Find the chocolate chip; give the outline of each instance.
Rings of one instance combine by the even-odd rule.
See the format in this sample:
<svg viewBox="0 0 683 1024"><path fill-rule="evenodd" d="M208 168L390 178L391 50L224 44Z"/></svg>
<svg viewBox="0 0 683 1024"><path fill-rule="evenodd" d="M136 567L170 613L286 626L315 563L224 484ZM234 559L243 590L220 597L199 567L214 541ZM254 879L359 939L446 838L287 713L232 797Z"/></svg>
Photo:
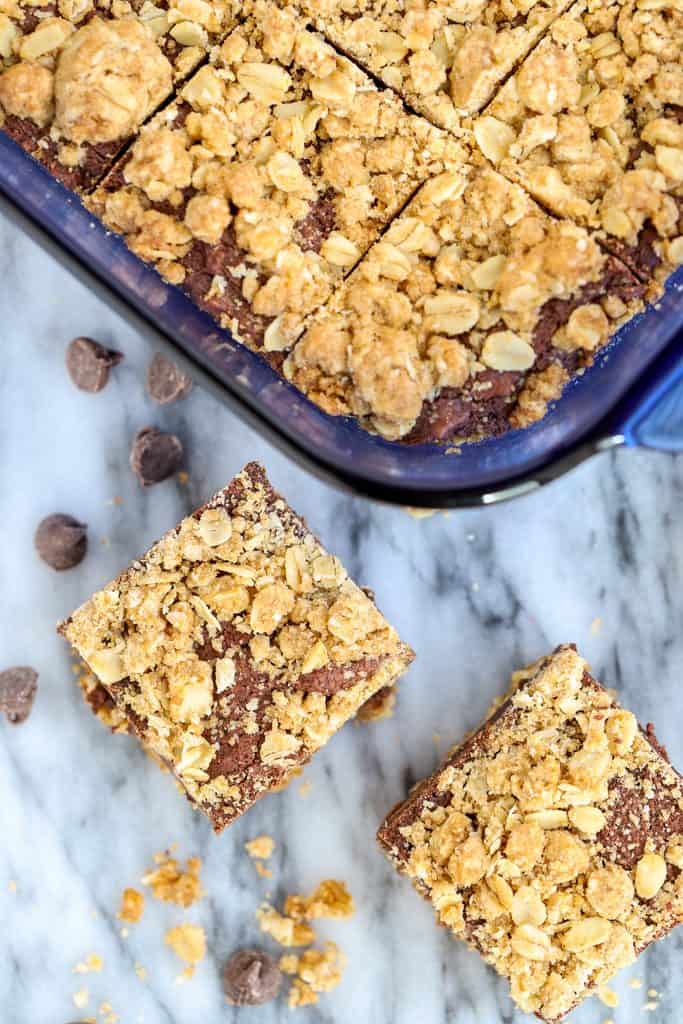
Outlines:
<svg viewBox="0 0 683 1024"><path fill-rule="evenodd" d="M186 396L192 390L192 379L175 364L160 353L156 353L147 369L147 390L151 398L161 404L167 404Z"/></svg>
<svg viewBox="0 0 683 1024"><path fill-rule="evenodd" d="M87 526L71 516L59 513L48 516L39 523L34 536L35 547L42 560L56 570L66 570L79 564L85 556L87 545Z"/></svg>
<svg viewBox="0 0 683 1024"><path fill-rule="evenodd" d="M179 439L173 434L163 432L153 427L145 427L140 430L133 441L130 457L130 465L142 486L149 486L167 479L179 468L183 458L183 448Z"/></svg>
<svg viewBox="0 0 683 1024"><path fill-rule="evenodd" d="M27 719L31 711L37 688L38 675L34 669L24 666L10 668L0 672L0 711L5 713L9 722L13 724L21 724Z"/></svg>
<svg viewBox="0 0 683 1024"><path fill-rule="evenodd" d="M235 1006L248 1005L260 1005L272 1000L277 996L281 986L282 975L275 959L267 953L261 950L249 948L240 950L233 954L224 966L223 975L223 987L228 1002Z"/></svg>
<svg viewBox="0 0 683 1024"><path fill-rule="evenodd" d="M67 349L65 358L67 370L75 386L85 392L96 393L102 390L107 384L111 368L121 362L123 355L116 351L108 349L88 337L80 337L71 341Z"/></svg>

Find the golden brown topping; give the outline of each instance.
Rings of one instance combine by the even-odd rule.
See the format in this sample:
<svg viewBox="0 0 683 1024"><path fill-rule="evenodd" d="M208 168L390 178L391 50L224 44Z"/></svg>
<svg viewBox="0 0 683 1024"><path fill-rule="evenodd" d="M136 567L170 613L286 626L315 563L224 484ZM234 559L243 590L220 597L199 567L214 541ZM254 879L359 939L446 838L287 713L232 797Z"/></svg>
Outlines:
<svg viewBox="0 0 683 1024"><path fill-rule="evenodd" d="M636 957L634 953L673 927L683 914L682 885L670 865L681 863L683 787L680 777L639 732L631 715L617 706L607 692L588 676L586 663L568 646L514 676L510 696L477 733L453 751L443 766L388 816L378 836L392 859L431 900L440 920L478 949L499 972L510 979L512 996L522 1009L551 1021L559 1018ZM633 842L643 841L646 851L633 866ZM663 838L677 829L677 836L662 850Z"/></svg>
<svg viewBox="0 0 683 1024"><path fill-rule="evenodd" d="M42 127L48 124L52 118L54 109L54 79L51 71L39 64L28 60L23 60L9 68L0 74L0 105L7 114L31 120Z"/></svg>
<svg viewBox="0 0 683 1024"><path fill-rule="evenodd" d="M160 50L151 31L135 19L109 20L93 18L71 36L60 54L55 74L56 127L67 138L79 143L100 143L124 139L134 131L161 99L172 90L172 67Z"/></svg>

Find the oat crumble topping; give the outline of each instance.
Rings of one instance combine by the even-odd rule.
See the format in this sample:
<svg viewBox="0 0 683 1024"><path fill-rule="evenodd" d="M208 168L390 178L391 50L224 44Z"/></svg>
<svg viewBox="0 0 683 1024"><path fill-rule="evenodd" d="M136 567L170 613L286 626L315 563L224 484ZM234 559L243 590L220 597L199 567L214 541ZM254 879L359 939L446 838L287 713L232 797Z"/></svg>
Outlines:
<svg viewBox="0 0 683 1024"><path fill-rule="evenodd" d="M568 4L567 0L450 0L447 4L434 0L358 0L352 4L341 0L298 0L299 5L332 42L355 58L401 95L416 110L443 127L460 132L464 115L480 110L491 97L496 87L530 49L550 23Z"/></svg>
<svg viewBox="0 0 683 1024"><path fill-rule="evenodd" d="M372 694L393 682L408 666L414 656L334 556L329 555L269 483L262 468L251 463L229 486L167 534L145 556L76 611L60 629L114 699L145 746L170 766L192 800L206 812L219 831L264 793L281 784L340 728Z"/></svg>
<svg viewBox="0 0 683 1024"><path fill-rule="evenodd" d="M473 438L528 424L542 416L550 399L557 398L570 375L588 364L616 327L640 308L643 286L584 229L570 220L559 221L546 215L521 188L492 170L464 166L435 175L391 226L300 339L284 364L284 374L330 414L352 414L388 439L449 439L456 433ZM442 394L447 401L443 411L437 402Z"/></svg>
<svg viewBox="0 0 683 1024"><path fill-rule="evenodd" d="M510 982L513 999L524 1010L554 1022L603 985L621 968L683 919L683 876L680 868L683 845L683 788L680 777L627 712L588 673L587 664L567 645L513 677L513 692L479 731L453 751L443 766L391 813L379 830L379 840L390 858L434 906L440 921L481 953Z"/></svg>
<svg viewBox="0 0 683 1024"><path fill-rule="evenodd" d="M174 79L183 78L199 63L212 43L231 28L236 18L232 0L77 0L0 0L0 126L62 181L78 191L88 188L103 174L125 141L172 91Z"/></svg>
<svg viewBox="0 0 683 1024"><path fill-rule="evenodd" d="M92 200L92 207L108 226L124 235L130 248L193 298L245 344L275 354L289 348L300 332L303 318L321 304L418 186L429 175L466 156L466 147L420 118L407 113L395 93L378 89L371 79L309 29L290 9L281 10L266 0L256 0L251 16L212 51L211 60L180 91L177 100L142 130L130 154L110 174Z"/></svg>
<svg viewBox="0 0 683 1024"><path fill-rule="evenodd" d="M606 243L647 279L653 271L661 284L683 259L683 10L671 0L581 0L551 26L547 35L502 89L473 128L482 153L508 177L520 183L556 214L602 230Z"/></svg>

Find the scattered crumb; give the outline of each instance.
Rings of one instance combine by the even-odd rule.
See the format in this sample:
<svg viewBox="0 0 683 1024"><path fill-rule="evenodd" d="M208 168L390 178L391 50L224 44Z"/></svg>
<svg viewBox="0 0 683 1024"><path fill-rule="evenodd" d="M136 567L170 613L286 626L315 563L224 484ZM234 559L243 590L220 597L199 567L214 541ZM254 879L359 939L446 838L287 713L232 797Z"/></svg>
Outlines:
<svg viewBox="0 0 683 1024"><path fill-rule="evenodd" d="M284 973L296 976L288 993L288 1007L294 1008L317 1003L317 993L331 991L340 983L346 959L334 942L327 942L323 950L307 949L300 957L293 954L283 956L280 960L279 966Z"/></svg>
<svg viewBox="0 0 683 1024"><path fill-rule="evenodd" d="M615 1024L613 1018L608 1018L603 1021L602 1024Z"/></svg>
<svg viewBox="0 0 683 1024"><path fill-rule="evenodd" d="M368 723L392 717L393 711L396 701L396 692L394 686L388 686L381 689L364 703L360 708L357 714L357 720L363 723Z"/></svg>
<svg viewBox="0 0 683 1024"><path fill-rule="evenodd" d="M176 955L188 965L181 975L182 980L191 978L194 972L194 966L203 959L206 953L206 939L204 930L200 925L182 924L167 931L165 937L166 944L170 946Z"/></svg>
<svg viewBox="0 0 683 1024"><path fill-rule="evenodd" d="M647 993L648 997L652 999L658 999L660 995L660 994L657 990L653 988L648 988Z"/></svg>
<svg viewBox="0 0 683 1024"><path fill-rule="evenodd" d="M100 972L105 964L99 955L90 952L84 961L77 963L73 969L73 973L84 974L92 972Z"/></svg>
<svg viewBox="0 0 683 1024"><path fill-rule="evenodd" d="M251 858L264 860L271 857L275 848L275 843L271 836L265 835L260 835L251 840L245 842L245 849Z"/></svg>
<svg viewBox="0 0 683 1024"><path fill-rule="evenodd" d="M638 989L642 988L643 983L641 979L636 977L630 978L629 984L632 989Z"/></svg>
<svg viewBox="0 0 683 1024"><path fill-rule="evenodd" d="M134 888L125 888L122 893L121 906L117 914L119 919L128 923L137 923L142 917L144 910L144 895Z"/></svg>
<svg viewBox="0 0 683 1024"><path fill-rule="evenodd" d="M189 476L188 472L184 471L179 471L177 474L177 478L179 483L184 486L189 482Z"/></svg>
<svg viewBox="0 0 683 1024"><path fill-rule="evenodd" d="M123 926L120 930L120 935L123 939L128 937L130 933L128 928Z"/></svg>
<svg viewBox="0 0 683 1024"><path fill-rule="evenodd" d="M104 1024L115 1024L119 1019L118 1015L113 1010L111 1006L107 1001L100 1006L99 1011L100 1015L104 1017Z"/></svg>
<svg viewBox="0 0 683 1024"><path fill-rule="evenodd" d="M433 742L437 747L440 745L441 741L441 734L437 733L434 733L432 737Z"/></svg>
<svg viewBox="0 0 683 1024"><path fill-rule="evenodd" d="M17 891L17 885L16 881L12 880L10 880L8 884L8 891L12 893L16 893Z"/></svg>
<svg viewBox="0 0 683 1024"><path fill-rule="evenodd" d="M312 783L306 779L298 788L298 792L300 796L305 799L310 795L312 788Z"/></svg>
<svg viewBox="0 0 683 1024"><path fill-rule="evenodd" d="M591 635L596 635L600 633L602 626L602 619L598 616L591 622L590 627L590 631Z"/></svg>
<svg viewBox="0 0 683 1024"><path fill-rule="evenodd" d="M175 903L186 908L204 896L199 875L201 867L201 860L195 856L187 859L185 871L181 869L178 861L167 853L156 854L154 859L158 867L146 873L141 880L143 885L151 886L154 897L162 901Z"/></svg>
<svg viewBox="0 0 683 1024"><path fill-rule="evenodd" d="M659 1007L659 1003L656 1001L651 1001L643 1004L643 1012L653 1012Z"/></svg>
<svg viewBox="0 0 683 1024"><path fill-rule="evenodd" d="M271 869L267 867L260 861L255 861L254 866L257 873L261 878L271 878L273 873Z"/></svg>
<svg viewBox="0 0 683 1024"><path fill-rule="evenodd" d="M405 506L404 509L410 516L416 519L422 519L432 517L437 513L437 509L422 508L410 506Z"/></svg>
<svg viewBox="0 0 683 1024"><path fill-rule="evenodd" d="M78 1009L82 1009L86 1007L89 1001L89 990L85 987L72 994L73 1003Z"/></svg>
<svg viewBox="0 0 683 1024"><path fill-rule="evenodd" d="M264 904L257 912L257 917L261 931L269 935L282 946L288 947L309 945L314 941L315 935L312 929L307 925L296 920L291 917L280 914L277 910L268 904Z"/></svg>
<svg viewBox="0 0 683 1024"><path fill-rule="evenodd" d="M287 916L299 921L304 920L308 921L319 918L347 918L353 915L355 911L354 901L344 883L331 879L322 881L312 895L307 898L297 895L288 896L284 905L284 911Z"/></svg>
<svg viewBox="0 0 683 1024"><path fill-rule="evenodd" d="M617 993L613 990L605 986L601 987L597 992L598 997L604 1005L610 1008L616 1008L619 1004L619 998Z"/></svg>
<svg viewBox="0 0 683 1024"><path fill-rule="evenodd" d="M145 967L138 963L136 963L134 968L137 976L141 981L145 981L147 976L147 972Z"/></svg>

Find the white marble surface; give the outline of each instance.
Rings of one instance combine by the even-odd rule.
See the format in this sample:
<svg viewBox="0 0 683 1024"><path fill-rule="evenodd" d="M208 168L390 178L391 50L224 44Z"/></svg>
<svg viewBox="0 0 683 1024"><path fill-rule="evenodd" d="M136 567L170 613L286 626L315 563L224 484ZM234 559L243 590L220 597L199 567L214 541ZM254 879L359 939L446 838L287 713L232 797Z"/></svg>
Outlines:
<svg viewBox="0 0 683 1024"><path fill-rule="evenodd" d="M606 682L645 720L655 720L674 760L683 765L683 598L683 460L652 453L623 452L594 461L542 492L509 506L416 521L399 509L382 508L341 495L309 478L247 430L219 403L196 388L188 399L165 409L151 405L142 385L150 350L128 327L8 224L0 222L2 544L0 548L0 666L30 663L40 671L40 689L31 719L19 728L0 723L0 1019L3 1024L60 1024L93 1014L107 1000L124 1024L211 1024L238 1020L272 1024L291 1018L283 1003L239 1012L224 1005L219 985L219 965L233 948L259 940L253 913L264 894L309 890L324 876L346 879L359 905L355 919L319 928L345 948L350 962L342 986L298 1019L335 1024L496 1024L518 1020L503 986L477 958L434 926L429 908L393 873L372 842L377 822L412 782L433 768L441 750L479 720L513 668L564 641L575 640ZM380 605L418 652L392 721L348 728L305 771L312 792L304 799L295 783L287 793L267 798L224 835L216 837L130 739L109 736L85 708L73 683L69 655L54 633L54 623L251 458L262 459L275 482L358 579L375 588ZM175 842L181 855L201 855L207 899L187 911L149 900L144 920L122 939L115 913L123 887L136 884L154 853ZM594 999L571 1018L577 1024L642 1022L648 986L662 993L651 1024L681 1020L683 931L647 953L629 974L645 981L637 992L620 979L621 1006L611 1012ZM187 447L188 486L171 481L142 492L127 466L130 438L149 422L178 432ZM67 511L89 523L90 550L83 565L58 575L39 562L32 548L32 532L42 515ZM70 337L88 334L126 353L105 392L94 397L77 392L66 377L62 353ZM175 985L178 964L162 939L165 929L183 919L204 924L211 952L189 985ZM278 841L271 884L258 878L241 844L265 831ZM103 973L80 978L71 967L92 951L104 958ZM71 994L85 984L91 992L87 1011L75 1011ZM148 969L145 983L133 973L136 961Z"/></svg>

